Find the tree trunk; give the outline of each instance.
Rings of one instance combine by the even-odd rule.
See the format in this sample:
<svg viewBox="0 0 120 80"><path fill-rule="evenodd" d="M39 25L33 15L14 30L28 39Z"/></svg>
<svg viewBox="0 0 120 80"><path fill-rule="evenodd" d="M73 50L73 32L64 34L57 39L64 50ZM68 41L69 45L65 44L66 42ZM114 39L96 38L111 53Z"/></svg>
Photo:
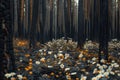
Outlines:
<svg viewBox="0 0 120 80"><path fill-rule="evenodd" d="M100 0L100 24L99 37L99 61L100 61L102 57L106 60L108 60L108 37L109 39L108 35L109 37L108 33L109 29L108 24L108 0ZM103 55L105 56L102 56Z"/></svg>
<svg viewBox="0 0 120 80"><path fill-rule="evenodd" d="M13 49L13 27L14 23L12 22L14 22L13 17L14 16L13 12L14 14L13 9L14 9L13 2L14 4L13 0L5 0L7 1L1 0L1 4L3 4L3 9L0 4L0 10L2 10L2 12L0 12L0 54L1 52L0 57L0 66L1 64L0 72L1 76L0 74L0 80L4 80L4 76L3 78L4 75L5 67L7 64L5 66L4 61L5 63L4 59L5 61L5 54L6 52L9 57L10 61L9 68L6 69L9 71L14 71L15 69L15 61ZM5 22L5 26L3 27L6 27L2 29L2 23L3 25L2 21L4 20ZM5 30L5 31L2 30L6 29Z"/></svg>
<svg viewBox="0 0 120 80"><path fill-rule="evenodd" d="M28 39L28 28L29 30L28 21L28 11L29 7L28 9L29 5L28 7L29 2L28 1L30 0L25 0L25 2L24 6L25 4L24 9L24 35L25 39Z"/></svg>
<svg viewBox="0 0 120 80"><path fill-rule="evenodd" d="M79 4L78 13L78 43L80 47L81 49L85 40L84 29L84 15L83 4L83 0L79 0Z"/></svg>
<svg viewBox="0 0 120 80"><path fill-rule="evenodd" d="M18 34L19 38L23 39L23 6L24 8L23 0L18 0L18 10L17 8L18 12Z"/></svg>
<svg viewBox="0 0 120 80"><path fill-rule="evenodd" d="M33 13L32 18L32 26L30 28L30 48L33 47L34 49L36 42L36 30L37 26L38 14L38 9L39 1L38 0L34 0L33 3L33 8L32 15Z"/></svg>
<svg viewBox="0 0 120 80"><path fill-rule="evenodd" d="M4 69L5 71L4 65L5 67L4 60L4 48L5 50L4 46L5 42L4 44L4 35L2 27L3 17L4 17L4 13L3 13L6 8L6 7L7 6L3 5L4 0L0 2L0 66L1 64L0 73L0 80L4 80L4 76L3 78L4 74Z"/></svg>
<svg viewBox="0 0 120 80"><path fill-rule="evenodd" d="M17 10L18 12L18 8L17 4L18 0L14 0L14 37L17 37L18 39L18 13Z"/></svg>

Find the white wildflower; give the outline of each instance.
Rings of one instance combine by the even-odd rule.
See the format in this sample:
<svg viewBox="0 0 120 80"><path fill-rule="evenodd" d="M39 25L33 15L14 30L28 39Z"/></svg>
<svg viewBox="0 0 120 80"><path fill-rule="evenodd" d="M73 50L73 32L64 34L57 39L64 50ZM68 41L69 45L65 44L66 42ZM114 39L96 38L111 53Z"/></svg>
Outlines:
<svg viewBox="0 0 120 80"><path fill-rule="evenodd" d="M82 58L83 56L82 52L80 55L79 53L79 58Z"/></svg>
<svg viewBox="0 0 120 80"><path fill-rule="evenodd" d="M60 51L57 53L62 53L64 51Z"/></svg>
<svg viewBox="0 0 120 80"><path fill-rule="evenodd" d="M44 57L39 60L42 61L46 59Z"/></svg>
<svg viewBox="0 0 120 80"><path fill-rule="evenodd" d="M110 71L114 68L111 66L109 66L108 69Z"/></svg>
<svg viewBox="0 0 120 80"><path fill-rule="evenodd" d="M97 64L98 67L102 65L98 64Z"/></svg>
<svg viewBox="0 0 120 80"><path fill-rule="evenodd" d="M109 72L105 72L103 75L106 77L109 76Z"/></svg>
<svg viewBox="0 0 120 80"><path fill-rule="evenodd" d="M14 72L12 72L10 73L12 77L16 75L16 73Z"/></svg>
<svg viewBox="0 0 120 80"><path fill-rule="evenodd" d="M69 42L67 43L72 43L72 39L71 39L67 41Z"/></svg>
<svg viewBox="0 0 120 80"><path fill-rule="evenodd" d="M20 63L21 62L24 60L20 59Z"/></svg>
<svg viewBox="0 0 120 80"><path fill-rule="evenodd" d="M120 73L116 74L120 77Z"/></svg>
<svg viewBox="0 0 120 80"><path fill-rule="evenodd" d="M48 68L53 68L53 66L48 66Z"/></svg>
<svg viewBox="0 0 120 80"><path fill-rule="evenodd" d="M96 77L97 80L98 80L103 77L103 74L98 74Z"/></svg>
<svg viewBox="0 0 120 80"><path fill-rule="evenodd" d="M87 80L87 77L85 76L81 76L81 79L79 80Z"/></svg>
<svg viewBox="0 0 120 80"><path fill-rule="evenodd" d="M34 62L38 65L40 64L40 61L38 61Z"/></svg>
<svg viewBox="0 0 120 80"><path fill-rule="evenodd" d="M61 68L63 69L64 68L64 64L61 64L60 67Z"/></svg>
<svg viewBox="0 0 120 80"><path fill-rule="evenodd" d="M97 62L92 62L92 64L95 64Z"/></svg>
<svg viewBox="0 0 120 80"><path fill-rule="evenodd" d="M58 54L58 58L59 57L65 56L62 54Z"/></svg>
<svg viewBox="0 0 120 80"><path fill-rule="evenodd" d="M97 67L101 70L103 70L103 66L101 66Z"/></svg>
<svg viewBox="0 0 120 80"><path fill-rule="evenodd" d="M69 58L70 55L66 53L65 55L65 59Z"/></svg>
<svg viewBox="0 0 120 80"><path fill-rule="evenodd" d="M45 52L48 50L44 49L44 53Z"/></svg>
<svg viewBox="0 0 120 80"><path fill-rule="evenodd" d="M69 79L70 77L70 75L66 75L66 79Z"/></svg>
<svg viewBox="0 0 120 80"><path fill-rule="evenodd" d="M41 52L41 56L42 55L45 53Z"/></svg>
<svg viewBox="0 0 120 80"><path fill-rule="evenodd" d="M91 39L90 41L89 39L88 43L92 43Z"/></svg>
<svg viewBox="0 0 120 80"><path fill-rule="evenodd" d="M44 49L40 49L39 52L42 52L43 50Z"/></svg>
<svg viewBox="0 0 120 80"><path fill-rule="evenodd" d="M58 64L61 64L61 61L59 61Z"/></svg>
<svg viewBox="0 0 120 80"><path fill-rule="evenodd" d="M116 37L115 39L112 39L112 41L117 41Z"/></svg>
<svg viewBox="0 0 120 80"><path fill-rule="evenodd" d="M87 49L87 45L84 45L84 49Z"/></svg>
<svg viewBox="0 0 120 80"><path fill-rule="evenodd" d="M115 70L116 73L119 73L120 71L119 70Z"/></svg>
<svg viewBox="0 0 120 80"><path fill-rule="evenodd" d="M65 71L69 71L71 69L69 68L65 68Z"/></svg>
<svg viewBox="0 0 120 80"><path fill-rule="evenodd" d="M116 74L112 71L111 70L110 74L114 75Z"/></svg>
<svg viewBox="0 0 120 80"><path fill-rule="evenodd" d="M76 75L78 73L76 72L72 72L71 75Z"/></svg>
<svg viewBox="0 0 120 80"><path fill-rule="evenodd" d="M53 52L52 51L48 51L48 54L52 54Z"/></svg>
<svg viewBox="0 0 120 80"><path fill-rule="evenodd" d="M87 60L88 63L90 63L90 60Z"/></svg>
<svg viewBox="0 0 120 80"><path fill-rule="evenodd" d="M112 59L112 63L115 63L114 59L113 61Z"/></svg>
<svg viewBox="0 0 120 80"><path fill-rule="evenodd" d="M98 59L94 57L93 56L92 60L95 61Z"/></svg>
<svg viewBox="0 0 120 80"><path fill-rule="evenodd" d="M107 65L103 65L103 68L106 69L107 67Z"/></svg>
<svg viewBox="0 0 120 80"><path fill-rule="evenodd" d="M106 71L104 69L99 71L101 72L100 73L102 74Z"/></svg>
<svg viewBox="0 0 120 80"><path fill-rule="evenodd" d="M22 80L23 76L21 75L17 75L18 79L21 80Z"/></svg>
<svg viewBox="0 0 120 80"><path fill-rule="evenodd" d="M5 76L6 78L10 78L11 76L11 74L10 73L6 73Z"/></svg>
<svg viewBox="0 0 120 80"><path fill-rule="evenodd" d="M88 73L90 72L85 72L86 75L90 74Z"/></svg>
<svg viewBox="0 0 120 80"><path fill-rule="evenodd" d="M97 68L95 68L93 72L93 74L97 73Z"/></svg>
<svg viewBox="0 0 120 80"><path fill-rule="evenodd" d="M47 77L48 75L47 74L43 74L42 77Z"/></svg>
<svg viewBox="0 0 120 80"><path fill-rule="evenodd" d="M103 59L100 60L101 63L105 63L105 60Z"/></svg>
<svg viewBox="0 0 120 80"><path fill-rule="evenodd" d="M114 67L118 68L119 66L119 64L117 63L112 64L114 65Z"/></svg>
<svg viewBox="0 0 120 80"><path fill-rule="evenodd" d="M117 54L120 55L120 52Z"/></svg>
<svg viewBox="0 0 120 80"><path fill-rule="evenodd" d="M54 58L57 58L57 55L55 53Z"/></svg>
<svg viewBox="0 0 120 80"><path fill-rule="evenodd" d="M106 71L110 73L112 69L107 69Z"/></svg>

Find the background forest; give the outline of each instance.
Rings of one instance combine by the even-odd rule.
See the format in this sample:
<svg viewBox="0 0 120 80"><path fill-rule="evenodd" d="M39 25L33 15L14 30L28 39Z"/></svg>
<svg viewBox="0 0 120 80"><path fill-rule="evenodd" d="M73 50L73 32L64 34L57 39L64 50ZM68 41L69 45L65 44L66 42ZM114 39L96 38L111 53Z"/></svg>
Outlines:
<svg viewBox="0 0 120 80"><path fill-rule="evenodd" d="M53 39L53 38L56 39L63 37L69 37L73 39L74 40L79 42L79 44L82 44L86 39L94 41L98 41L99 35L98 37L99 33L103 33L104 33L104 29L100 32L100 26L107 27L109 34L109 40L115 38L120 39L120 15L120 1L118 0L108 0L104 1L103 8L102 6L101 8L102 4L100 6L100 0L14 0L14 9L13 16L14 20L13 23L14 37L24 39L28 39L34 44L35 41L39 41L42 43L46 42ZM106 25L101 25L101 24L105 24ZM104 16L105 14L105 17L101 17ZM102 13L103 11L103 15Z"/></svg>
<svg viewBox="0 0 120 80"><path fill-rule="evenodd" d="M120 0L0 0L0 58L0 66L1 64L0 73L0 80L119 80L120 78L120 60L119 62L120 56Z"/></svg>

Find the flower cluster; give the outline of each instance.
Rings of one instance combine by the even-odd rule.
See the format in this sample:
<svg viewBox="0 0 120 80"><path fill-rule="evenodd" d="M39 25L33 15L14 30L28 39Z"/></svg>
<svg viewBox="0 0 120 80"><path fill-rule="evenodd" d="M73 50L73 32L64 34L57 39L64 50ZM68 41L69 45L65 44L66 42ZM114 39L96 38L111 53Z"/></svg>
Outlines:
<svg viewBox="0 0 120 80"><path fill-rule="evenodd" d="M65 40L63 37L62 39L54 40L50 42L46 43L44 47L40 49L29 50L23 49L26 51L16 51L20 53L16 53L16 62L18 71L15 73L9 73L5 74L5 77L10 79L13 80L15 79L18 80L25 78L25 75L27 80L105 80L109 79L112 80L116 80L120 78L120 66L117 60L112 59L112 61L107 62L106 60L102 59L100 60L101 64L100 64L97 56L96 55L96 54L89 53L89 51L87 50L79 50L75 49L77 46L75 41L74 43L71 39ZM88 45L89 44L95 47L92 41L88 41ZM84 47L88 49L88 48L84 46ZM98 44L94 44L97 45L98 47ZM18 75L21 74L23 75ZM86 44L87 46L87 43ZM71 46L73 47L70 47Z"/></svg>
<svg viewBox="0 0 120 80"><path fill-rule="evenodd" d="M98 49L99 48L99 44L95 42L90 41L92 40L87 40L89 41L86 41L83 47L85 49L89 49L87 50L94 49Z"/></svg>
<svg viewBox="0 0 120 80"><path fill-rule="evenodd" d="M119 71L120 67L119 69L119 64L114 61L114 59L111 63L107 63L103 58L100 62L103 64L96 63L96 66L93 71L93 74L97 76L95 76L91 79L94 80L99 80L103 78L106 80L108 80L111 76L111 75L115 76L114 75L120 76L120 69ZM116 78L117 80L117 77ZM111 80L111 79L110 78L110 80Z"/></svg>
<svg viewBox="0 0 120 80"><path fill-rule="evenodd" d="M14 72L10 72L12 73L6 73L5 76L7 79L14 80L27 80L27 78L22 76L23 75L18 74L18 75Z"/></svg>
<svg viewBox="0 0 120 80"><path fill-rule="evenodd" d="M51 50L60 50L64 51L69 50L75 50L77 47L77 42L75 42L71 39L65 40L64 37L63 38L55 40L54 38L53 40L46 43L45 42L44 48Z"/></svg>
<svg viewBox="0 0 120 80"><path fill-rule="evenodd" d="M91 40L87 40L89 41L86 41L83 47L85 49L98 49L99 48L99 44L96 42L92 42ZM108 48L111 49L118 49L119 48L120 50L120 41L116 39L112 39L109 43L108 41Z"/></svg>
<svg viewBox="0 0 120 80"><path fill-rule="evenodd" d="M116 39L112 39L109 43L109 49L120 49L120 41L119 41Z"/></svg>

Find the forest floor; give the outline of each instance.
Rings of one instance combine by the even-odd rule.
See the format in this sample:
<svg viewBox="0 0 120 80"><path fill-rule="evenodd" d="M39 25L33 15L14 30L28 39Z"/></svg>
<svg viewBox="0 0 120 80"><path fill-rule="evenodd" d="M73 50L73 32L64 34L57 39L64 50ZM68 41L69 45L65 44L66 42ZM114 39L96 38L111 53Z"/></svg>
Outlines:
<svg viewBox="0 0 120 80"><path fill-rule="evenodd" d="M37 47L34 49L30 49L28 48L29 44L28 45L29 41L17 39L14 43L14 48L16 61L17 69L17 75L22 75L22 79L25 80L119 80L120 78L120 49L110 49L109 52L109 60L107 61L103 59L100 62L102 63L99 63L98 56L98 50L92 49L85 49L81 50L76 47L76 49L71 51L69 50L53 50L53 49L57 47L54 46L52 50L51 50L51 48L48 49L48 45L47 47L42 45L41 47L39 42L38 44L37 42ZM70 42L74 44L71 45L75 45L74 42ZM50 42L49 42L45 44L50 44ZM75 46L71 46L69 47L73 47ZM52 43L56 41L51 42ZM67 45L68 46L72 44ZM17 78L16 78L16 79L20 80ZM60 41L62 40L57 40ZM54 45L50 46L51 47ZM65 45L64 48L66 47Z"/></svg>

